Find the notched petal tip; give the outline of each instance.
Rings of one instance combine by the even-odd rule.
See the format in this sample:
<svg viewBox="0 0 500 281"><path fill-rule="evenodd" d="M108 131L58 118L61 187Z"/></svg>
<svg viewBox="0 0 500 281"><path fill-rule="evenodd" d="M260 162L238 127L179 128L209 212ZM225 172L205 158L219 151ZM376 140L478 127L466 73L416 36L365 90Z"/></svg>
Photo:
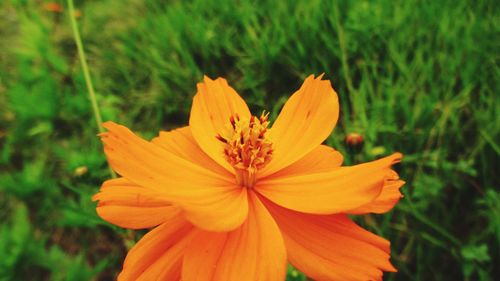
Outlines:
<svg viewBox="0 0 500 281"><path fill-rule="evenodd" d="M393 264L389 261L389 265L385 268L384 267L384 271L389 272L398 272L397 268L395 268Z"/></svg>
<svg viewBox="0 0 500 281"><path fill-rule="evenodd" d="M107 130L109 130L98 134L96 135L102 139L100 140L106 139L104 138L116 137L116 134L113 132L116 132L116 130L123 129L127 129L127 128L112 121L107 121L101 124L101 126Z"/></svg>
<svg viewBox="0 0 500 281"><path fill-rule="evenodd" d="M403 154L399 152L397 152L393 153L393 154L389 156L393 160L392 164L395 164L401 162L403 158Z"/></svg>
<svg viewBox="0 0 500 281"><path fill-rule="evenodd" d="M386 172L381 191L379 195L372 201L366 204L359 207L346 212L346 213L359 215L360 214L372 213L379 214L385 213L391 210L399 201L403 196L399 189L405 184L406 181L400 180L399 176L397 172L391 169L391 166L396 163L400 162L402 155L401 153L395 153L383 159L385 162Z"/></svg>
<svg viewBox="0 0 500 281"><path fill-rule="evenodd" d="M203 77L203 82L197 83L200 84L201 84L209 82L213 82L214 80L209 77L208 75L204 74Z"/></svg>
<svg viewBox="0 0 500 281"><path fill-rule="evenodd" d="M225 78L221 77L217 77L214 79L213 79L206 75L204 75L203 80L202 82L197 83L198 88L196 89L200 90L199 86L200 87L201 86L209 87L205 89L208 90L209 90L213 87L222 87L227 88L225 87L230 87L229 84Z"/></svg>
<svg viewBox="0 0 500 281"><path fill-rule="evenodd" d="M113 135L109 132L103 132L98 135L99 138L103 143L105 147L106 145L109 141L109 140L113 138Z"/></svg>
<svg viewBox="0 0 500 281"><path fill-rule="evenodd" d="M99 200L100 196L100 192L95 194L91 197L92 202L93 201L94 202Z"/></svg>
<svg viewBox="0 0 500 281"><path fill-rule="evenodd" d="M336 92L332 85L331 81L328 79L323 79L325 75L325 73L324 72L317 76L316 76L313 74L312 74L306 78L303 84L304 85L305 85L307 81L308 83L312 82L317 83L321 83L318 85L323 85L326 89L331 88L336 95Z"/></svg>
<svg viewBox="0 0 500 281"><path fill-rule="evenodd" d="M103 125L101 126L109 130L111 128L115 126L121 126L113 121L106 121L104 122L100 125Z"/></svg>

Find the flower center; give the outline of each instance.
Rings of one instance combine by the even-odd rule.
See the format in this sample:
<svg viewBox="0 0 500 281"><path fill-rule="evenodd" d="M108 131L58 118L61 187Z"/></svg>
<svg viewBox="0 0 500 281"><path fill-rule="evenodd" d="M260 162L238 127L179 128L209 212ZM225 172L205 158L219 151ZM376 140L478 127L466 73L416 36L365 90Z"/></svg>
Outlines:
<svg viewBox="0 0 500 281"><path fill-rule="evenodd" d="M254 186L256 181L256 175L257 171L267 165L272 158L273 150L272 143L268 137L268 128L269 123L268 119L269 113L263 112L261 116L257 117L252 115L250 119L240 118L237 113L229 118L230 123L224 131L215 137L224 144L224 154L225 158L235 170L237 183L242 186L250 188Z"/></svg>

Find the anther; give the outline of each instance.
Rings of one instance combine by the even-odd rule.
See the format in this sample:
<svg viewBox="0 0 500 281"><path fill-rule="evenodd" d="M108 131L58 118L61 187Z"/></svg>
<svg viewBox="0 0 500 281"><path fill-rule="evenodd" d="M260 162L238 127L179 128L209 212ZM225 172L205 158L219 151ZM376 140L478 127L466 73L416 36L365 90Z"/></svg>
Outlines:
<svg viewBox="0 0 500 281"><path fill-rule="evenodd" d="M227 144L229 142L219 134L215 136L217 137L216 138L220 141Z"/></svg>
<svg viewBox="0 0 500 281"><path fill-rule="evenodd" d="M252 187L255 183L257 172L271 161L273 151L271 142L267 135L268 131L267 127L269 124L268 119L269 113L263 112L260 117L251 116L248 118L241 118L237 113L229 117L229 123L225 130L215 137L224 144L223 153L225 158L235 170L237 183L246 187Z"/></svg>

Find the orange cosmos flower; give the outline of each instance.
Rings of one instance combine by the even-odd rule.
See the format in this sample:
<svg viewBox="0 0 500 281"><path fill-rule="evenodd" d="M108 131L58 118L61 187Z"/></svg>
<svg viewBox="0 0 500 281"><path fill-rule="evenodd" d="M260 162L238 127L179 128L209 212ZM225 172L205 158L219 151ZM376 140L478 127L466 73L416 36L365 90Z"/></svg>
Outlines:
<svg viewBox="0 0 500 281"><path fill-rule="evenodd" d="M348 218L347 214L382 213L392 208L401 196L399 189L404 183L390 167L401 159L400 153L375 161L350 167L341 167L342 154L322 144L336 124L339 113L338 97L328 81L310 75L296 93L292 95L271 127L267 115L252 116L245 102L223 78L212 80L207 77L198 86L198 91L194 98L188 127L162 133L150 142L140 138L123 126L108 122L103 125L108 131L101 136L110 166L123 177L106 181L94 199L99 201L97 212L103 219L122 227L136 229L155 227L136 244L127 255L119 280L236 280L240 281L285 280L287 260L311 278L321 280L381 280L383 271L396 271L389 261L389 242L359 227Z"/></svg>

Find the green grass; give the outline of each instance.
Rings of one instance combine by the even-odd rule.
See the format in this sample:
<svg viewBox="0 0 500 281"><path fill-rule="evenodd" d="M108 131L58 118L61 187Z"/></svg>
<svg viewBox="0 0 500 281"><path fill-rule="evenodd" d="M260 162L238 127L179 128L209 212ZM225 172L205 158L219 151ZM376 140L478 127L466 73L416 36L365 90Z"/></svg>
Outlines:
<svg viewBox="0 0 500 281"><path fill-rule="evenodd" d="M346 155L346 165L368 161L395 151L404 152L405 160L396 168L407 182L403 190L405 198L389 214L364 216L356 219L369 229L391 240L393 261L400 272L385 275L387 280L498 280L500 276L500 178L498 174L500 159L500 104L498 100L500 77L500 6L494 1L296 1L261 1L257 4L246 1L168 1L103 1L75 2L82 15L78 20L103 119L122 123L150 139L158 132L186 124L196 83L206 74L212 77L225 76L247 101L255 113L267 108L274 118L288 97L307 75L325 73L339 94L341 103L340 122L327 142ZM120 269L126 250L144 233L126 231L102 221L95 213L95 204L89 199L109 175L88 96L67 13L54 13L44 10L42 1L8 0L0 3L0 280L111 280ZM365 144L360 151L350 151L342 139L351 131L365 135ZM290 269L288 280L305 280L300 274Z"/></svg>

